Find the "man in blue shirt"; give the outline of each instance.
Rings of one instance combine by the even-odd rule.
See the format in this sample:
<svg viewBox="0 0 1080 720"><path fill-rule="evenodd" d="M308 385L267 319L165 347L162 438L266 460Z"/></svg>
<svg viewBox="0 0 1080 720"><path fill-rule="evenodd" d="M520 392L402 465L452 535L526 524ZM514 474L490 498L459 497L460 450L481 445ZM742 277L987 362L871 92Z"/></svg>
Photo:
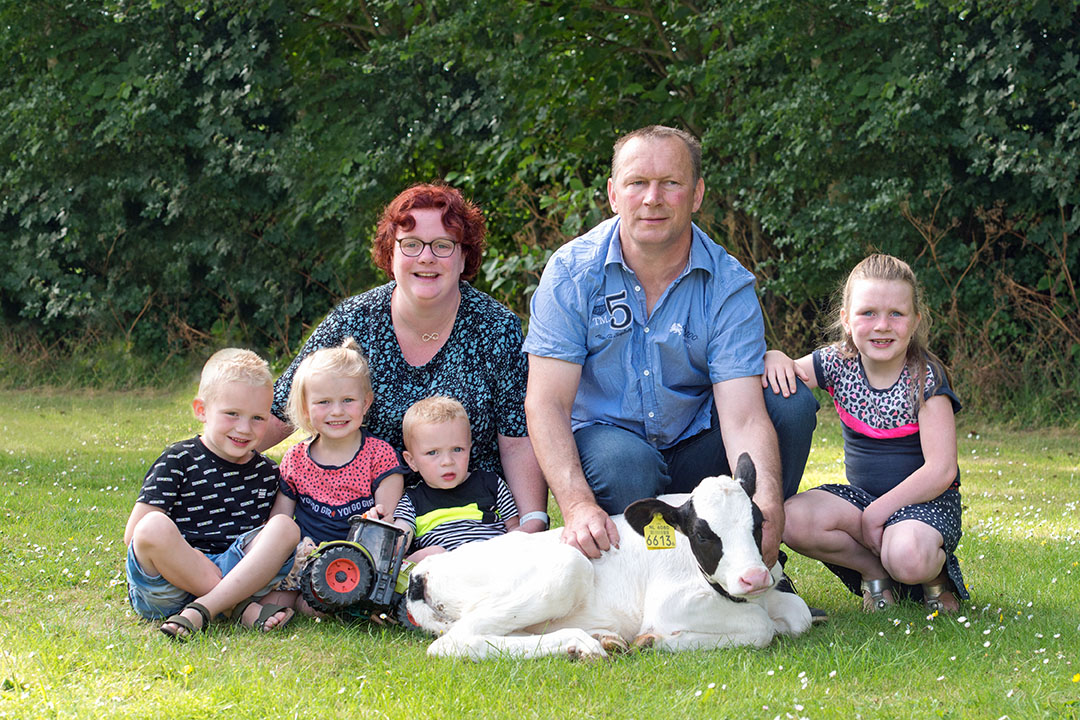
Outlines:
<svg viewBox="0 0 1080 720"><path fill-rule="evenodd" d="M783 500L796 492L808 454L818 405L808 389L785 398L762 390L764 326L752 275L690 221L704 198L700 144L692 135L675 129L652 125L626 135L615 144L607 197L616 216L559 249L551 258L531 302L531 319L524 348L531 358L525 411L535 452L564 517L563 540L593 558L619 541L610 515L621 513L631 501L668 492L690 492L703 477L729 473L740 453L748 451L757 466L756 502L764 514L763 555L769 567L777 560L783 524Z"/></svg>

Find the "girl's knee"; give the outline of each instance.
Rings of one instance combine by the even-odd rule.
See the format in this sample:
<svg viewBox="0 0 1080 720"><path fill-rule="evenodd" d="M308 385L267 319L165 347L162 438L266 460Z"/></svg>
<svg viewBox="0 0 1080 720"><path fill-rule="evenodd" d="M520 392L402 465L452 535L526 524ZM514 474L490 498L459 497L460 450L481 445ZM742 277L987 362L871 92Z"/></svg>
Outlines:
<svg viewBox="0 0 1080 720"><path fill-rule="evenodd" d="M915 585L926 582L938 576L945 560L940 537L937 533L913 532L901 523L887 529L883 538L882 563L891 577L902 583Z"/></svg>
<svg viewBox="0 0 1080 720"><path fill-rule="evenodd" d="M825 515L821 506L822 490L812 490L799 493L784 502L785 524L789 520L794 520L794 522L801 526L820 521Z"/></svg>

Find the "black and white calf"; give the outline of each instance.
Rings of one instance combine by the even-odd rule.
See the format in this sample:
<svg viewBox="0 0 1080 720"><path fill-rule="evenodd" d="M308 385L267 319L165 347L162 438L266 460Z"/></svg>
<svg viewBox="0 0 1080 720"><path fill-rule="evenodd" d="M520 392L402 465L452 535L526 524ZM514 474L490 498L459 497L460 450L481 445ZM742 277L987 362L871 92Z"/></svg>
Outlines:
<svg viewBox="0 0 1080 720"><path fill-rule="evenodd" d="M746 454L739 459L735 480L726 476L705 478L692 493L638 501L614 519L620 535L620 546L594 561L559 541L560 529L538 534L513 533L425 559L412 571L407 606L411 618L423 628L440 635L428 648L428 655L482 658L495 655L530 657L566 653L577 656L606 656L606 650L625 648L631 643L673 651L743 645L765 647L778 634L799 635L811 626L808 605L796 595L774 589L782 573L778 564L770 571L762 562L760 547L762 515L750 499L755 489L755 467ZM674 530L674 548L648 550L643 532L658 516Z"/></svg>

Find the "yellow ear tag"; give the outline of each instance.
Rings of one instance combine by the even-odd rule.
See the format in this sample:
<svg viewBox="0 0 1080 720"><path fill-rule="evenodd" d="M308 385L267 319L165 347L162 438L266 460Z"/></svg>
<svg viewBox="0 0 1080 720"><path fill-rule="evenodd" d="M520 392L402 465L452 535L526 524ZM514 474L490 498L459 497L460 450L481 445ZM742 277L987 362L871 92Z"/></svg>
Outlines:
<svg viewBox="0 0 1080 720"><path fill-rule="evenodd" d="M674 549L676 544L675 529L663 520L661 513L654 513L653 520L644 527L644 536L647 550Z"/></svg>

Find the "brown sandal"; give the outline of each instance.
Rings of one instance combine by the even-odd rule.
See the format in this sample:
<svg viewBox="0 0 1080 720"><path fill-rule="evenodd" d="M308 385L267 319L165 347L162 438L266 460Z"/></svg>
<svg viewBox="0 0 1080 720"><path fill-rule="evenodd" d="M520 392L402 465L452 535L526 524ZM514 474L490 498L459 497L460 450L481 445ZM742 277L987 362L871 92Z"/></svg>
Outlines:
<svg viewBox="0 0 1080 720"><path fill-rule="evenodd" d="M179 642L185 642L195 637L197 633L205 632L210 623L210 613L202 604L195 602L190 602L181 611L166 618L158 630L173 640ZM202 622L200 626L196 627L193 622L181 614L184 610L193 609L200 614ZM165 627L170 624L182 628L185 632L181 633L176 629L169 629Z"/></svg>
<svg viewBox="0 0 1080 720"><path fill-rule="evenodd" d="M232 617L237 624L245 628L263 632L271 632L285 627L295 616L295 610L280 623L270 630L264 629L266 621L275 615L284 611L289 611L293 609L272 603L260 604L261 609L259 615L251 625L244 625L242 617L244 612L250 604L259 602L253 597L249 597L236 605L232 612Z"/></svg>

